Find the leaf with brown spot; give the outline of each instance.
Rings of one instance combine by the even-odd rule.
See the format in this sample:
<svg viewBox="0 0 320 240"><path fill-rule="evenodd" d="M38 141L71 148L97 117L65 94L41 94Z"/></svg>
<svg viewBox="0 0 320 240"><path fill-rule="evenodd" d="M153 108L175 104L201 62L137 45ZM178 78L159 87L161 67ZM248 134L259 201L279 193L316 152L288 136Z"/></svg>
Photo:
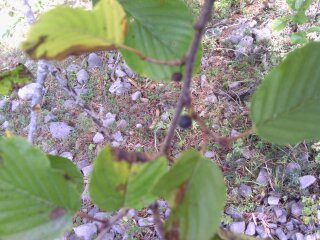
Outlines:
<svg viewBox="0 0 320 240"><path fill-rule="evenodd" d="M122 7L117 0L101 0L95 6L93 10L89 11L79 8L72 8L64 6L57 7L43 14L31 27L27 35L27 39L22 44L22 49L33 59L52 59L61 60L71 55L79 55L83 53L95 51L115 49L119 45L123 44L127 31L127 17Z"/></svg>
<svg viewBox="0 0 320 240"><path fill-rule="evenodd" d="M57 208L53 209L50 213L49 217L51 220L55 220L61 217L65 214L65 209L61 208Z"/></svg>

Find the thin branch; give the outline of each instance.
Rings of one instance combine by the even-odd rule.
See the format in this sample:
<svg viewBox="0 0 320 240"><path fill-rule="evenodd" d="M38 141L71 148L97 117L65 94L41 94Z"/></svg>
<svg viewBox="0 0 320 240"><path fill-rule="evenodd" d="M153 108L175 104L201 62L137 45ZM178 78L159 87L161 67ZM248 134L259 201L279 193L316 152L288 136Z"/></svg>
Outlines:
<svg viewBox="0 0 320 240"><path fill-rule="evenodd" d="M34 140L34 136L37 128L37 122L38 112L40 111L43 93L43 84L47 76L48 70L47 62L43 60L39 60L41 61L38 61L36 80L37 85L31 101L31 106L30 121L28 135L28 141L32 144ZM20 0L23 5L23 12L27 23L31 25L35 20L35 18L28 0Z"/></svg>
<svg viewBox="0 0 320 240"><path fill-rule="evenodd" d="M111 74L111 78L115 83L116 79L115 76L115 72L120 60L121 56L119 51L118 51L116 60Z"/></svg>
<svg viewBox="0 0 320 240"><path fill-rule="evenodd" d="M129 210L130 209L124 208L122 209L120 209L118 213L114 216L107 220L108 221L104 228L97 237L96 240L102 240L105 234L109 231L111 227L125 216L126 216Z"/></svg>
<svg viewBox="0 0 320 240"><path fill-rule="evenodd" d="M190 88L192 76L192 72L194 65L196 54L201 41L202 36L205 30L205 26L210 17L214 1L216 0L206 0L205 4L203 5L201 13L194 27L195 33L191 44L186 57L186 66L184 76L184 80L182 89L176 108L174 116L168 131L162 144L160 153L167 154L168 149L173 138L174 134L176 128L182 111L184 107L189 106L191 102L190 95Z"/></svg>
<svg viewBox="0 0 320 240"><path fill-rule="evenodd" d="M139 51L136 49L130 47L126 45L119 45L119 48L121 48L129 51L133 53L139 57L143 60L147 62L153 63L155 64L166 65L173 66L177 66L185 64L186 60L185 58L172 60L164 60L156 59L149 57L148 57L144 55Z"/></svg>
<svg viewBox="0 0 320 240"><path fill-rule="evenodd" d="M164 222L161 218L160 214L159 213L159 207L157 202L156 202L150 206L151 211L152 211L154 222L155 229L159 238L159 240L164 240L165 238L164 223Z"/></svg>
<svg viewBox="0 0 320 240"><path fill-rule="evenodd" d="M103 220L93 217L86 213L79 211L75 214L78 216L82 218L85 218L89 220L99 222L105 225L108 224L108 220L107 219Z"/></svg>
<svg viewBox="0 0 320 240"><path fill-rule="evenodd" d="M37 128L37 120L38 114L41 108L41 104L43 95L43 85L48 73L48 67L47 63L43 60L38 61L37 77L36 82L37 83L31 102L31 106L30 121L28 135L28 141L32 144L34 140L34 136Z"/></svg>

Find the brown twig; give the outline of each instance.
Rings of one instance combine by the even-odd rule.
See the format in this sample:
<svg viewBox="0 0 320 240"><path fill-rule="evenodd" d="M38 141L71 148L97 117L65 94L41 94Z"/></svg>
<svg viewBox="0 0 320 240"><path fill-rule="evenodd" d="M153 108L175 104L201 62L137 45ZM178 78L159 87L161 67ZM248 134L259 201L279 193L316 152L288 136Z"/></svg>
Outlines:
<svg viewBox="0 0 320 240"><path fill-rule="evenodd" d="M143 60L147 62L153 63L155 64L166 65L173 66L177 66L185 64L186 60L184 57L182 59L168 60L164 60L156 59L149 57L148 57L144 55L139 51L136 49L130 47L126 45L119 45L120 48L127 50L133 53L139 57Z"/></svg>
<svg viewBox="0 0 320 240"><path fill-rule="evenodd" d="M162 144L160 152L163 154L167 154L168 149L172 140L176 128L183 108L189 105L191 101L190 96L190 89L192 76L192 72L194 65L196 54L200 44L202 36L205 30L205 26L210 17L214 1L216 0L206 0L206 1L202 8L201 13L195 25L194 24L195 33L187 54L185 60L185 69L183 85L180 96L178 101L173 119Z"/></svg>
<svg viewBox="0 0 320 240"><path fill-rule="evenodd" d="M124 208L122 209L120 209L118 213L109 219L106 221L108 221L104 228L97 237L96 240L101 240L105 237L104 236L110 229L114 224L120 220L125 216L126 216L129 210L130 209Z"/></svg>
<svg viewBox="0 0 320 240"><path fill-rule="evenodd" d="M157 202L156 202L150 206L151 211L152 211L154 222L155 229L160 240L164 240L165 239L165 235L164 226L163 227L164 222L161 218L160 214L159 213L159 207Z"/></svg>
<svg viewBox="0 0 320 240"><path fill-rule="evenodd" d="M96 221L102 223L103 225L107 225L109 222L110 221L106 219L104 220L98 219L91 216L86 213L79 211L76 214L76 216L78 216L82 218L85 218L92 221Z"/></svg>

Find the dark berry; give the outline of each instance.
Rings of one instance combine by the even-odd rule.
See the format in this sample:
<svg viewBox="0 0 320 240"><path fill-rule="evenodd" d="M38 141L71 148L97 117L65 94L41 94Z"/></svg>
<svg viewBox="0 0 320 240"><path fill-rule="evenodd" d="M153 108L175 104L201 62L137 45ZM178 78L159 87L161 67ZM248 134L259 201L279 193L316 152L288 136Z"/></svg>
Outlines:
<svg viewBox="0 0 320 240"><path fill-rule="evenodd" d="M182 78L182 74L179 72L175 72L177 73L173 73L172 76L172 81L179 82L180 82Z"/></svg>
<svg viewBox="0 0 320 240"><path fill-rule="evenodd" d="M185 129L191 127L192 123L192 121L191 117L187 115L184 115L180 117L179 121L179 125L180 127Z"/></svg>

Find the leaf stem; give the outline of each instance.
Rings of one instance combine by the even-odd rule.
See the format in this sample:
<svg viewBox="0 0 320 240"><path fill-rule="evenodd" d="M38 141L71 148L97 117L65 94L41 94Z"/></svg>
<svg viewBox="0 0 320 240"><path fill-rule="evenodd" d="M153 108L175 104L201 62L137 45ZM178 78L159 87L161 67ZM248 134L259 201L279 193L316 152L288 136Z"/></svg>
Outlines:
<svg viewBox="0 0 320 240"><path fill-rule="evenodd" d="M146 56L142 53L136 49L135 49L123 44L119 44L118 47L129 51L133 53L139 57L143 60L151 63L163 65L175 66L184 65L185 63L185 57L181 58L183 59L168 60L164 60L156 59L149 57Z"/></svg>

